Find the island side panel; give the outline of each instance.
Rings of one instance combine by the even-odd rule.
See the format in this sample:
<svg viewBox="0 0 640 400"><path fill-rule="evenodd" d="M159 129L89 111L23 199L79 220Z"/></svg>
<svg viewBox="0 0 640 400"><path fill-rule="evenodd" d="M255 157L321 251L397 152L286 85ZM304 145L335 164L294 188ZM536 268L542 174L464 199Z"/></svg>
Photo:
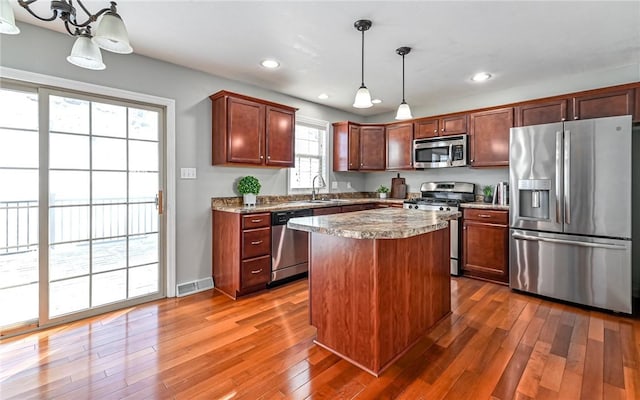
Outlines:
<svg viewBox="0 0 640 400"><path fill-rule="evenodd" d="M311 324L317 328L316 342L329 349L371 371L376 357L374 342L377 334L374 330L375 326L374 282L373 278L374 250L374 240L353 239L316 233L310 233L310 264L309 272Z"/></svg>
<svg viewBox="0 0 640 400"><path fill-rule="evenodd" d="M377 274L378 289L377 293L379 308L379 363L376 367L376 371L381 371L412 347L433 325L450 312L450 287L449 264L449 228L405 239L377 240Z"/></svg>

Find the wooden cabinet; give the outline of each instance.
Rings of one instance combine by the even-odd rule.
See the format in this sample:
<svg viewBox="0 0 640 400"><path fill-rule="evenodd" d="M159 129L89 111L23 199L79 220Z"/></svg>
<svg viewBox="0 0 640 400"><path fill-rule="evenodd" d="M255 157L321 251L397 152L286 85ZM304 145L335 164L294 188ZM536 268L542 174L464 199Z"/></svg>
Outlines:
<svg viewBox="0 0 640 400"><path fill-rule="evenodd" d="M463 275L504 283L509 283L508 232L508 211L480 209L464 209L463 214Z"/></svg>
<svg viewBox="0 0 640 400"><path fill-rule="evenodd" d="M221 91L209 97L212 101L212 165L247 165L277 167L294 167L295 113L295 108L290 107L226 91Z"/></svg>
<svg viewBox="0 0 640 400"><path fill-rule="evenodd" d="M341 212L344 213L360 211L369 210L377 208L375 203L368 203L366 204L361 204L343 205L341 208Z"/></svg>
<svg viewBox="0 0 640 400"><path fill-rule="evenodd" d="M640 122L640 87L639 87L635 89L635 108L633 120L635 122Z"/></svg>
<svg viewBox="0 0 640 400"><path fill-rule="evenodd" d="M436 117L432 117L420 119L414 122L415 139L442 136L463 134L467 133L467 113L458 113Z"/></svg>
<svg viewBox="0 0 640 400"><path fill-rule="evenodd" d="M386 127L386 170L392 170L413 169L413 143L414 123L403 123L391 124Z"/></svg>
<svg viewBox="0 0 640 400"><path fill-rule="evenodd" d="M470 114L470 136L469 140L470 152L470 164L475 167L496 166L505 166L509 165L509 132L511 127L513 127L513 107L482 111Z"/></svg>
<svg viewBox="0 0 640 400"><path fill-rule="evenodd" d="M339 122L333 124L333 170L338 171L367 170L372 171L385 169L385 128L381 125L363 125L350 122Z"/></svg>
<svg viewBox="0 0 640 400"><path fill-rule="evenodd" d="M271 266L271 222L270 213L239 214L229 212L213 211L212 258L212 271L214 282L214 287L219 291L235 299L241 295L264 289L270 278Z"/></svg>
<svg viewBox="0 0 640 400"><path fill-rule="evenodd" d="M527 103L519 105L515 109L515 126L525 126L543 124L565 121L567 118L567 99L559 99L557 100Z"/></svg>
<svg viewBox="0 0 640 400"><path fill-rule="evenodd" d="M572 114L571 119L576 120L625 115L631 115L634 111L634 89L612 91L602 90L595 92L589 92L586 94L573 97L572 102Z"/></svg>
<svg viewBox="0 0 640 400"><path fill-rule="evenodd" d="M313 216L326 215L341 213L341 207L339 206L331 206L333 207L314 208L312 211Z"/></svg>

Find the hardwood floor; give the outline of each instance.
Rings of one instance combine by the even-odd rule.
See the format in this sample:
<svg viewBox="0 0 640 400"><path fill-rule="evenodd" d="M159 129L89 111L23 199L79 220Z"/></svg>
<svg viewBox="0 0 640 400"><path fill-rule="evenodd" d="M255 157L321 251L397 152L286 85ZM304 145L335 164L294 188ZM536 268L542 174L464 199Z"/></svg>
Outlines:
<svg viewBox="0 0 640 400"><path fill-rule="evenodd" d="M34 333L0 341L0 399L55 398L65 399L106 398L306 399L486 399L640 399L640 319L582 309L512 292L506 287L465 278L452 278L452 314L443 320L409 352L377 379L312 343L316 330L309 325L307 280L299 281L235 302L216 292L209 291L178 299L166 299Z"/></svg>

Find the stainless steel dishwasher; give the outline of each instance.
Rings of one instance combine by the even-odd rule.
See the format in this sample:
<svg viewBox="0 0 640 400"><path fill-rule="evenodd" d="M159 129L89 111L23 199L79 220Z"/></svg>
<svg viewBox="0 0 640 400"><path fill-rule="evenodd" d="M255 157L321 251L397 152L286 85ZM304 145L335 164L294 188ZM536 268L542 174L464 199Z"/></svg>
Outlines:
<svg viewBox="0 0 640 400"><path fill-rule="evenodd" d="M270 282L275 282L296 275L307 272L308 270L308 233L296 230L288 229L286 225L289 219L299 217L311 216L313 212L309 209L295 210L272 212L271 216L272 226L272 249L271 277Z"/></svg>

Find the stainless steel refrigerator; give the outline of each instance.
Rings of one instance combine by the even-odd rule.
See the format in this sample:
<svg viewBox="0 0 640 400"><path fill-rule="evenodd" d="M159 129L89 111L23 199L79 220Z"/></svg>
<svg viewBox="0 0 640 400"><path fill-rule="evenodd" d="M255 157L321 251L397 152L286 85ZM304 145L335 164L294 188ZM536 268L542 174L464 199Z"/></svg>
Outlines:
<svg viewBox="0 0 640 400"><path fill-rule="evenodd" d="M623 116L512 128L510 132L510 288L567 301L627 313L632 313L632 228L631 215L632 193L631 177L632 159L632 116Z"/></svg>

